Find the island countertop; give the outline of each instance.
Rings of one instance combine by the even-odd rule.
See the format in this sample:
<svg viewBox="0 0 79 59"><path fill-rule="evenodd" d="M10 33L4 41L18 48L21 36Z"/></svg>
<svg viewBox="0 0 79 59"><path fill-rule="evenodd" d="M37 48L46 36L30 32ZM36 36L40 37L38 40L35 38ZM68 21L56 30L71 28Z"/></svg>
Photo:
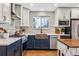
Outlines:
<svg viewBox="0 0 79 59"><path fill-rule="evenodd" d="M19 40L21 39L19 38L13 38L1 39L0 37L0 46L7 46Z"/></svg>
<svg viewBox="0 0 79 59"><path fill-rule="evenodd" d="M58 41L70 47L71 48L79 48L79 40L77 39L58 39Z"/></svg>

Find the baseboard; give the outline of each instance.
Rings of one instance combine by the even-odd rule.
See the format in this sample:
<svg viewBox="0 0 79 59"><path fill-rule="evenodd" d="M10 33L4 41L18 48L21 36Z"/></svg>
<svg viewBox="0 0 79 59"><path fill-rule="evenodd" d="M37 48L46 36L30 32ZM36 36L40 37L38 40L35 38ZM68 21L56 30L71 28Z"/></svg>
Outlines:
<svg viewBox="0 0 79 59"><path fill-rule="evenodd" d="M58 50L56 49L24 49L27 50Z"/></svg>

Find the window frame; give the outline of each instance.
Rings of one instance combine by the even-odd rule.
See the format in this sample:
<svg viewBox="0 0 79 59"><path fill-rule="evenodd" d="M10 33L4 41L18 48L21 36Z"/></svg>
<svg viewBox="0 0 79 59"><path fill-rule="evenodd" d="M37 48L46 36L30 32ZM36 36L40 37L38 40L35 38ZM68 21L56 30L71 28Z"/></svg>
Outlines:
<svg viewBox="0 0 79 59"><path fill-rule="evenodd" d="M38 30L42 28L34 28L33 25L33 17L40 17L40 18L44 17L48 17L48 27L46 28L41 27L43 28L41 29L48 29L46 30L50 29L50 16L33 16L32 19L32 29L34 29Z"/></svg>

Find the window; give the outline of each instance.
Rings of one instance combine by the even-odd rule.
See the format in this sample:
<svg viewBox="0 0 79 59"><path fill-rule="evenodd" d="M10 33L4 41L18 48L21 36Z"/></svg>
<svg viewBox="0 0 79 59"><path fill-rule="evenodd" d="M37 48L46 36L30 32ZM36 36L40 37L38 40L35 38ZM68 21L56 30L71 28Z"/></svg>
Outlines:
<svg viewBox="0 0 79 59"><path fill-rule="evenodd" d="M33 17L33 28L39 29L42 28L48 28L49 26L49 20L48 22L49 18L50 17L45 16L42 16L38 17Z"/></svg>

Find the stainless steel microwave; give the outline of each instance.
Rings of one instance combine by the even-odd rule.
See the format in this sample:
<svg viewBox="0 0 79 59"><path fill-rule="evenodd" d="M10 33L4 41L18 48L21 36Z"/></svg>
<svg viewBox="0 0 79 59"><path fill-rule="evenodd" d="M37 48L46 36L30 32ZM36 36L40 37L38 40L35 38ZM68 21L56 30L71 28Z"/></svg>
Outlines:
<svg viewBox="0 0 79 59"><path fill-rule="evenodd" d="M69 20L59 20L58 24L59 22L59 25L69 25Z"/></svg>

